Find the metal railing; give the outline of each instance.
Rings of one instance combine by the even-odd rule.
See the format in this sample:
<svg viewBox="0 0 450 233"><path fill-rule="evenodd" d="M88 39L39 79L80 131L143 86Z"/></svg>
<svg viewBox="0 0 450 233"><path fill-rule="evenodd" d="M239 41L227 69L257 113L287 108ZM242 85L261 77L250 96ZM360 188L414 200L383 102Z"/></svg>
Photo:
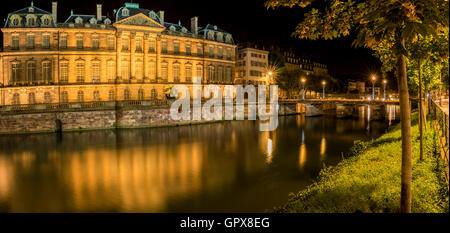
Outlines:
<svg viewBox="0 0 450 233"><path fill-rule="evenodd" d="M438 136L438 140L440 152L441 156L444 161L446 181L448 187L449 177L449 114L442 109L436 101L432 100L430 104L430 112L432 119L432 125Z"/></svg>

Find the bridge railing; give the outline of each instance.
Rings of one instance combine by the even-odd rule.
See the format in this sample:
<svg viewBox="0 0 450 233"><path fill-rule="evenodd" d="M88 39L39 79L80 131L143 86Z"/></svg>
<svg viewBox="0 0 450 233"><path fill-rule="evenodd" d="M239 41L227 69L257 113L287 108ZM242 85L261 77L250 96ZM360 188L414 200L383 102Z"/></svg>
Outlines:
<svg viewBox="0 0 450 233"><path fill-rule="evenodd" d="M449 181L449 114L441 107L439 105L436 101L432 100L430 106L430 112L432 119L432 124L434 129L437 133L441 156L444 161L446 177L447 185Z"/></svg>

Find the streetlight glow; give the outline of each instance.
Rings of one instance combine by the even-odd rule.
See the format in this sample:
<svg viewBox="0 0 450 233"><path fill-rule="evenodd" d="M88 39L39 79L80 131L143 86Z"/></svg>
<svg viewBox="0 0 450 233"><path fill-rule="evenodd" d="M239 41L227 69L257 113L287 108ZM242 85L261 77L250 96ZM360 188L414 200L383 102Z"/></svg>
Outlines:
<svg viewBox="0 0 450 233"><path fill-rule="evenodd" d="M372 79L372 100L375 100L375 89L374 85L376 80L376 76L374 74L371 79Z"/></svg>
<svg viewBox="0 0 450 233"><path fill-rule="evenodd" d="M306 79L305 78L301 78L302 88L303 89L302 94L302 99L305 99L305 85Z"/></svg>
<svg viewBox="0 0 450 233"><path fill-rule="evenodd" d="M326 98L325 95L325 91L326 81L322 81L323 89L323 94L322 98L325 99Z"/></svg>

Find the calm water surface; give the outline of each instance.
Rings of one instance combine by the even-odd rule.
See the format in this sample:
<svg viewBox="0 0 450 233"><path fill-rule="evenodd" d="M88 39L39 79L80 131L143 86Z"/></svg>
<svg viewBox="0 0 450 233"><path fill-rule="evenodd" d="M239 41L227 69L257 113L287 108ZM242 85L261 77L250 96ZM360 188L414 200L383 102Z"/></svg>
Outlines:
<svg viewBox="0 0 450 233"><path fill-rule="evenodd" d="M349 150L355 140L372 140L384 133L389 122L368 121L368 117L353 119L339 119L329 116L307 118L303 116L279 117L279 128L272 132L258 132L259 123L252 121L233 121L221 123L168 128L98 131L51 134L0 136L0 212L262 212L284 203L290 192L296 192L311 183L324 165L336 165Z"/></svg>

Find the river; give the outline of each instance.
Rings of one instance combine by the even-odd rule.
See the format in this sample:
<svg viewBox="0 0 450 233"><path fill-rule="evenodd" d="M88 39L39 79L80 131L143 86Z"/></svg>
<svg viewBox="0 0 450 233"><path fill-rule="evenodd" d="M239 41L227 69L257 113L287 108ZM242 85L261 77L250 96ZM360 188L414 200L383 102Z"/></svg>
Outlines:
<svg viewBox="0 0 450 233"><path fill-rule="evenodd" d="M280 117L278 129L271 132L260 132L258 121L228 121L219 123L163 128L71 132L56 134L0 135L0 212L263 212L287 202L289 192L296 192L310 184L324 166L336 165L347 153L355 140L373 140L383 134L393 121L371 121L366 108L362 113L364 117L349 119L337 119L333 116L307 117L301 115ZM394 120L395 111L388 115Z"/></svg>

